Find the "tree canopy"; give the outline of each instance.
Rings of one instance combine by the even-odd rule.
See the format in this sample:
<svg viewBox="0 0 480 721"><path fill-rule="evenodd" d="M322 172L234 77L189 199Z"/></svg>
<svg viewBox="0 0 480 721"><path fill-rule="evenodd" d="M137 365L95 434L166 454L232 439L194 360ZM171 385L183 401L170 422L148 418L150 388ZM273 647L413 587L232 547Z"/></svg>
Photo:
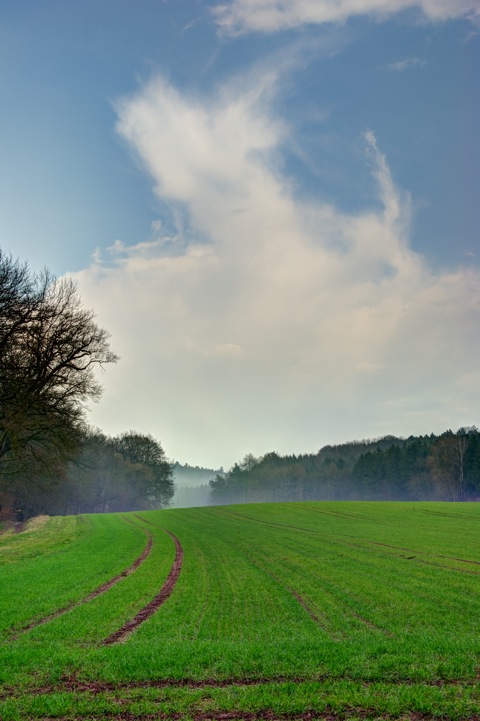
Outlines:
<svg viewBox="0 0 480 721"><path fill-rule="evenodd" d="M404 439L389 436L367 441L356 441L335 446L326 446L315 454L281 456L276 453L269 453L259 458L248 455L225 474L218 474L210 482L212 503L231 503L273 501L330 500L440 500L459 501L480 498L480 434L476 427L466 427L454 432L448 430L440 436L430 435Z"/></svg>
<svg viewBox="0 0 480 721"><path fill-rule="evenodd" d="M118 357L109 349L109 334L96 324L93 311L83 308L73 281L64 279L57 280L47 272L35 275L25 266L0 252L0 458L12 461L22 471L28 461L47 462L49 457L70 454L76 444L77 433L82 426L86 401L99 399L101 387L95 375L95 368L116 361Z"/></svg>
<svg viewBox="0 0 480 721"><path fill-rule="evenodd" d="M59 466L75 456L85 425L85 404L100 397L102 390L95 373L97 368L116 361L117 357L109 348L109 334L95 322L94 312L83 307L74 282L67 279L58 280L48 272L34 273L26 266L0 250L0 477L3 491L14 497L16 483L27 484L28 478L37 480L58 474Z"/></svg>
<svg viewBox="0 0 480 721"><path fill-rule="evenodd" d="M172 465L167 461L161 444L151 436L130 431L115 437L110 437L98 430L89 429L85 434L77 458L67 466L60 492L50 499L48 508L63 513L113 512L160 508L168 506L174 492Z"/></svg>

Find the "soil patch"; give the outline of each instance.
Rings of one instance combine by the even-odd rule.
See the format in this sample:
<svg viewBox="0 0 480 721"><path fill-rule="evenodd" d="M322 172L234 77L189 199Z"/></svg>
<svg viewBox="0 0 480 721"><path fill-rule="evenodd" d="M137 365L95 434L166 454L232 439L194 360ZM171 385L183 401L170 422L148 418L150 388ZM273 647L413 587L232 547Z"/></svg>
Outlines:
<svg viewBox="0 0 480 721"><path fill-rule="evenodd" d="M280 676L254 678L250 677L238 677L223 679L208 678L203 680L187 678L179 679L164 679L115 682L88 680L79 679L74 673L63 677L59 683L24 690L28 696L47 695L57 693L69 693L98 695L140 689L149 689L186 688L191 689L228 688L258 686L287 683L293 684L317 683L319 684L338 681L350 681L360 683L364 687L369 687L379 683L393 687L398 686L449 687L477 687L479 678L440 679L420 680L421 679L404 678L385 680L361 680L347 676L334 677L326 675L321 675L314 677L302 677ZM0 694L0 699L12 698L21 695L18 689L6 688Z"/></svg>

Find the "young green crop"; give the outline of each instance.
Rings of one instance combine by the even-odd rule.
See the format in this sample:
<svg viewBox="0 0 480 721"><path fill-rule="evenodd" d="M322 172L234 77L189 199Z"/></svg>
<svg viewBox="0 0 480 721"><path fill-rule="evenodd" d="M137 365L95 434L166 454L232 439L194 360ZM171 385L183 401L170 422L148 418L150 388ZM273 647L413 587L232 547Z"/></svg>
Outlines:
<svg viewBox="0 0 480 721"><path fill-rule="evenodd" d="M129 566L140 553L146 542L145 534L137 527L124 521L121 516L90 516L63 519L54 517L44 526L33 532L4 539L0 549L0 569L2 588L0 603L0 637L6 640L20 631L23 627L82 599L103 583Z"/></svg>
<svg viewBox="0 0 480 721"><path fill-rule="evenodd" d="M256 505L156 511L73 520L56 518L59 543L52 543L50 524L38 530L37 557L26 551L0 570L9 573L8 593L1 591L0 610L19 625L36 614L13 610L16 588L37 597L37 607L51 609L70 598L81 599L95 584L115 575L142 551L148 531L154 537L151 553L136 570L98 598L1 644L0 675L4 688L0 717L6 721L18 718L101 718L102 714L166 717L174 711L186 719L236 713L267 718L269 713L294 717L311 711L337 718L407 718L422 714L427 718L474 718L480 711L478 683L480 660L480 504L331 502ZM180 539L184 563L174 589L164 604L123 642L103 647L102 640L140 610L163 586L175 557L175 545L165 529ZM81 692L80 683L94 684L96 695ZM4 549L20 540L3 538ZM116 551L125 549L122 567Z"/></svg>

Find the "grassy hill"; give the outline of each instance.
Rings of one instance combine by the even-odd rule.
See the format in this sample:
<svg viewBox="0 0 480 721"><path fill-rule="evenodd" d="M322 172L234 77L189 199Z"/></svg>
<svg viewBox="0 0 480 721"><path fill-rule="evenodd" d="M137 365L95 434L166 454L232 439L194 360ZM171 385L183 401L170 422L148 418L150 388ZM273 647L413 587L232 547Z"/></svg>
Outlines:
<svg viewBox="0 0 480 721"><path fill-rule="evenodd" d="M0 718L4 721L20 719L244 719L469 719L480 718L479 668L480 664L480 504L314 502L246 505L59 518L29 527L22 533L0 535Z"/></svg>

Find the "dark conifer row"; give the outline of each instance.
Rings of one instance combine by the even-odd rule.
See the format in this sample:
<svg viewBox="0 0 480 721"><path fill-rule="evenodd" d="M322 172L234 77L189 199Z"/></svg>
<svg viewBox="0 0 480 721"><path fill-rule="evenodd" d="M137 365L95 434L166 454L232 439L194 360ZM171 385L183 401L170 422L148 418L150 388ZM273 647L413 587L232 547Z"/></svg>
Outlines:
<svg viewBox="0 0 480 721"><path fill-rule="evenodd" d="M281 456L273 452L258 458L248 455L225 474L219 474L210 482L212 503L227 503L321 500L446 500L451 501L480 500L480 434L476 427L460 428L456 433L449 430L439 436L410 436L407 440L392 436L325 447L315 454Z"/></svg>

